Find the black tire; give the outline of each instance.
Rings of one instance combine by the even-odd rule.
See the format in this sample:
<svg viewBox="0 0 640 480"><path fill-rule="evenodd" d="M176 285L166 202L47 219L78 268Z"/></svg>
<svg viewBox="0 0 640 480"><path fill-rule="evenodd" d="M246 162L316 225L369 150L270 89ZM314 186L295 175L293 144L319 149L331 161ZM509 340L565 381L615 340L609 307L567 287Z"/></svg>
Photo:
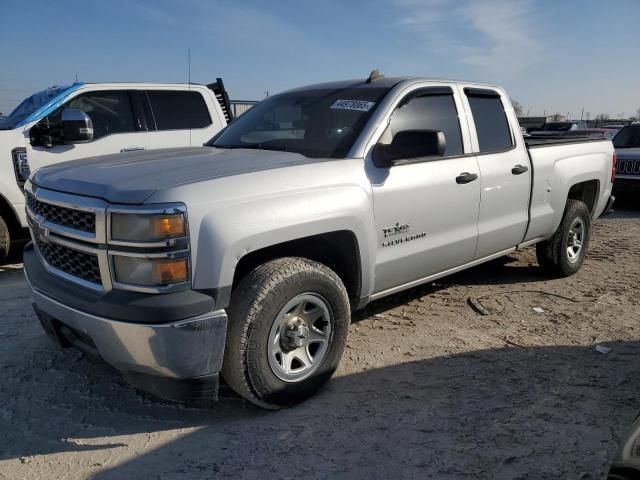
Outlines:
<svg viewBox="0 0 640 480"><path fill-rule="evenodd" d="M10 241L11 243L10 233L5 221L1 216L0 218L0 262L5 260L8 256L10 248Z"/></svg>
<svg viewBox="0 0 640 480"><path fill-rule="evenodd" d="M536 249L536 254L539 265L554 276L565 277L573 275L582 267L589 245L591 226L591 218L589 210L585 204L578 200L569 199L566 205L562 220L557 230L551 239L537 244ZM582 247L574 259L571 259L568 252L571 228L578 219L583 225Z"/></svg>
<svg viewBox="0 0 640 480"><path fill-rule="evenodd" d="M335 371L345 348L350 318L350 305L346 289L337 274L323 264L303 258L288 257L273 260L257 267L246 276L233 291L228 312L229 320L222 373L225 380L234 391L248 400L264 408L277 409L298 403L310 397L328 381ZM331 322L331 332L326 352L316 368L309 377L298 381L282 381L274 372L269 362L267 344L272 328L283 308L293 299L302 294L312 294L323 299L330 313Z"/></svg>

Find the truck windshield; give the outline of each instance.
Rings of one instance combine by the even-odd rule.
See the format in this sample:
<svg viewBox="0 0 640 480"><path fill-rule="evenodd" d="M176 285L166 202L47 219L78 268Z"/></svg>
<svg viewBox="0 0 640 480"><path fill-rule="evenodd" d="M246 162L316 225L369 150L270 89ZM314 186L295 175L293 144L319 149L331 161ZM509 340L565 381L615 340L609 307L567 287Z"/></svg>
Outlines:
<svg viewBox="0 0 640 480"><path fill-rule="evenodd" d="M379 103L389 89L385 88L366 87L362 88L324 89L302 90L285 93L271 97L261 102L234 121L207 145L220 148L247 148L293 152L314 158L344 158Z"/></svg>
<svg viewBox="0 0 640 480"><path fill-rule="evenodd" d="M616 135L613 140L614 147L619 148L640 148L640 125L635 125L633 126L627 126L621 129Z"/></svg>
<svg viewBox="0 0 640 480"><path fill-rule="evenodd" d="M34 94L24 100L5 118L0 123L0 129L12 129L34 112L69 88L69 86L61 86L59 87L52 87Z"/></svg>

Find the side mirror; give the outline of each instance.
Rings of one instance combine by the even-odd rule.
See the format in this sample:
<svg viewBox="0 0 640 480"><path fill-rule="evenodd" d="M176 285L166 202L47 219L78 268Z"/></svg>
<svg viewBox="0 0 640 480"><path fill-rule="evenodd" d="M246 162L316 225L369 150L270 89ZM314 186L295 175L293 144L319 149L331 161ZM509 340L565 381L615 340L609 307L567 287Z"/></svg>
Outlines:
<svg viewBox="0 0 640 480"><path fill-rule="evenodd" d="M93 138L93 126L92 121L88 114L81 110L77 109L65 109L62 113L61 120L63 132L64 143L70 144L73 143L83 143L91 141Z"/></svg>
<svg viewBox="0 0 640 480"><path fill-rule="evenodd" d="M386 145L382 144L377 144L374 149L373 154L373 159L376 166L383 167L388 167L409 159L423 157L443 156L446 150L446 140L445 135L442 131L430 130L404 130L396 133L393 138L390 144Z"/></svg>

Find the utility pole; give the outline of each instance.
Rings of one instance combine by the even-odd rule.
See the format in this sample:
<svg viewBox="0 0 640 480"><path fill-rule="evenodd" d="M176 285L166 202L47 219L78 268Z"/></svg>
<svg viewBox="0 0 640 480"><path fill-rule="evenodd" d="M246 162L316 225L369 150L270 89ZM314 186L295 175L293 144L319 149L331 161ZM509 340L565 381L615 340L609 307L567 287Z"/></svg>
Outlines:
<svg viewBox="0 0 640 480"><path fill-rule="evenodd" d="M580 120L582 121L584 116L584 108L582 108Z"/></svg>

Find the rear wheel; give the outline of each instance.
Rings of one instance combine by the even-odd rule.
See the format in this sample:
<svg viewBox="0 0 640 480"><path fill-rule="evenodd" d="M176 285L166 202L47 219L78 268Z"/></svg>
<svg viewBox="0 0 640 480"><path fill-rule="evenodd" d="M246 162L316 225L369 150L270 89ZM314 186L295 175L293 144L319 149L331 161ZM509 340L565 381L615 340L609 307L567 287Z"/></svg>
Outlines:
<svg viewBox="0 0 640 480"><path fill-rule="evenodd" d="M0 216L0 261L4 261L8 256L10 247L10 243L11 239L9 230L4 219Z"/></svg>
<svg viewBox="0 0 640 480"><path fill-rule="evenodd" d="M282 408L304 400L312 395L327 382L336 369L345 347L350 317L349 301L345 287L337 274L324 265L307 259L290 257L273 260L256 268L243 279L233 293L228 311L229 322L222 373L225 380L237 393L254 403L266 408Z"/></svg>
<svg viewBox="0 0 640 480"><path fill-rule="evenodd" d="M547 241L538 243L535 249L539 265L554 275L564 277L572 275L580 269L583 263L589 246L591 222L590 212L586 205L580 201L571 199L567 202L561 223L553 237Z"/></svg>

